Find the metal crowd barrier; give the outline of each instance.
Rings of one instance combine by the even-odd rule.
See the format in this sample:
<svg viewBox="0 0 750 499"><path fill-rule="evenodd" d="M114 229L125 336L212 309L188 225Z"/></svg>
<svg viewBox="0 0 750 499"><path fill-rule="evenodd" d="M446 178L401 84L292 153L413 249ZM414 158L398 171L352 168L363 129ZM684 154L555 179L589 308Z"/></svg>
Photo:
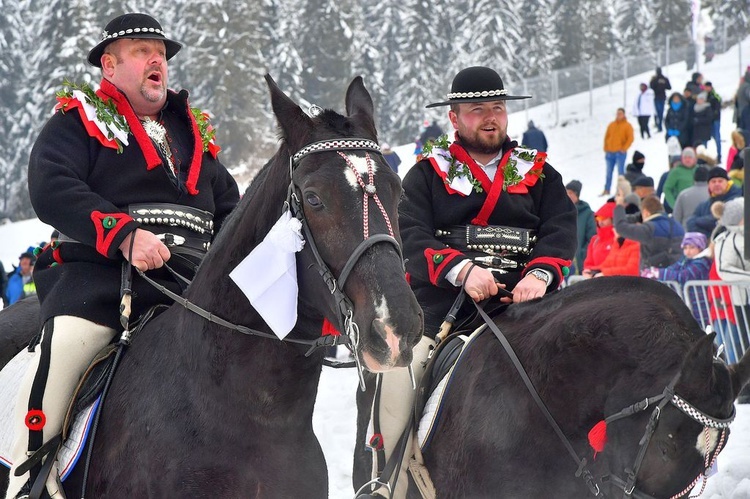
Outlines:
<svg viewBox="0 0 750 499"><path fill-rule="evenodd" d="M724 345L728 363L737 362L748 349L750 336L750 281L729 282L725 281L688 281L683 288L684 300L703 329L709 326L717 333L717 342Z"/></svg>

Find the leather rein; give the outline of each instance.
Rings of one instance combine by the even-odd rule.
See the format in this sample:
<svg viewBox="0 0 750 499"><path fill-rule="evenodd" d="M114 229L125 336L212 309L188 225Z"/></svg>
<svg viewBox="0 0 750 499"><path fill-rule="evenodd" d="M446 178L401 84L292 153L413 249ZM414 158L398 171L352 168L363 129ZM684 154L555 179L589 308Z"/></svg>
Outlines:
<svg viewBox="0 0 750 499"><path fill-rule="evenodd" d="M486 325L498 339L518 372L535 402L577 465L575 476L583 479L594 497L606 497L601 485L608 481L622 490L624 499L655 499L654 497L636 488L637 477L646 454L651 439L656 429L663 407L670 403L692 419L703 426L706 443L705 469L689 486L669 499L675 499L683 496L690 492L700 479L704 479L702 491L705 487L708 471L713 465L726 440L726 430L735 418L736 412L734 408L730 417L726 419L720 419L705 414L674 393L674 387L679 377L679 372L659 395L647 398L623 409L605 419L607 423L635 415L654 406L644 434L639 443L639 449L633 466L625 469L626 480L614 474L597 477L589 470L586 458L580 458L539 395L521 362L505 336L479 303L472 301ZM713 453L708 451L709 428L719 429L722 431L719 443Z"/></svg>

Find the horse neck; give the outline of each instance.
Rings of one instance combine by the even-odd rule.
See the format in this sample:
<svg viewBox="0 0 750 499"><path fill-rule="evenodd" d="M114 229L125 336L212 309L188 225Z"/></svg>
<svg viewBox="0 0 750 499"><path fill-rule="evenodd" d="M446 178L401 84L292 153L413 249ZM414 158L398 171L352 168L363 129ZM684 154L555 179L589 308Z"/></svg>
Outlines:
<svg viewBox="0 0 750 499"><path fill-rule="evenodd" d="M534 333L535 325L518 327L509 322L503 328L540 393L552 412L567 413L565 425L588 424L592 418L598 420L612 401L632 397L628 404L659 393L665 386L653 387L672 374L663 372L679 368L679 362L661 358L656 351L647 344L624 336L584 333L585 340L579 331L557 331L553 334L540 337ZM577 407L576 411L570 411L571 403Z"/></svg>
<svg viewBox="0 0 750 499"><path fill-rule="evenodd" d="M306 346L283 343L277 339L245 335L209 321L181 307L177 312L181 331L190 331L181 339L189 345L184 350L189 362L195 360L207 370L210 377L232 385L248 394L244 400L255 410L258 400L264 400L266 409L271 411L281 398L311 413L321 365L319 356L304 357ZM281 174L287 167L288 155L279 154L258 175L257 184L252 187L225 223L185 295L188 300L214 315L233 323L271 334L270 330L257 312L228 275L265 236L281 213L289 178ZM322 322L322 318L311 317L308 310L300 312L297 325L290 335L294 335L299 331L310 331L312 324Z"/></svg>

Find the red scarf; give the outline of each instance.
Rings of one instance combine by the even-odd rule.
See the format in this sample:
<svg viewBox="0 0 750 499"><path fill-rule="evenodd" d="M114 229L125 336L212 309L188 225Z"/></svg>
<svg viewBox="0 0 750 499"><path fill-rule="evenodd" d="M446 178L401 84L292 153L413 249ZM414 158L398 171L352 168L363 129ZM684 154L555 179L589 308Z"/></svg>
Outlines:
<svg viewBox="0 0 750 499"><path fill-rule="evenodd" d="M152 170L163 163L152 141L144 129L127 98L116 86L106 79L102 79L100 89L95 93L105 101L110 99L114 101L118 112L125 118L136 141L146 160L148 170ZM188 178L186 182L187 192L194 196L199 192L196 187L201 168L203 152L203 145L198 126L192 113L187 105L187 115L190 122L193 134L194 144L192 159L188 172Z"/></svg>
<svg viewBox="0 0 750 499"><path fill-rule="evenodd" d="M465 149L456 142L453 142L449 147L450 153L459 161L467 165L474 178L478 180L487 196L481 209L478 215L473 219L471 223L477 225L484 226L488 226L488 219L494 210L501 194L503 190L504 178L504 168L509 158L513 148L508 149L504 154L497 168L494 178L491 181L485 172L468 153Z"/></svg>

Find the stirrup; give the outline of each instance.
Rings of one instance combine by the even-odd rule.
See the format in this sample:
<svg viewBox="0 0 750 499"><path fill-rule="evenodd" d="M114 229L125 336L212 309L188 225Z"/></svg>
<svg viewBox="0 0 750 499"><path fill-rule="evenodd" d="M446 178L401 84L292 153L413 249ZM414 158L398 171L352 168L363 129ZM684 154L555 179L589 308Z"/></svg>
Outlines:
<svg viewBox="0 0 750 499"><path fill-rule="evenodd" d="M380 481L379 477L371 480L362 485L355 493L355 499L391 499L393 492L389 483ZM384 496L376 493L373 490L372 493L366 493L363 489L373 485L379 485L378 490L382 489L384 486L387 491L388 495Z"/></svg>

